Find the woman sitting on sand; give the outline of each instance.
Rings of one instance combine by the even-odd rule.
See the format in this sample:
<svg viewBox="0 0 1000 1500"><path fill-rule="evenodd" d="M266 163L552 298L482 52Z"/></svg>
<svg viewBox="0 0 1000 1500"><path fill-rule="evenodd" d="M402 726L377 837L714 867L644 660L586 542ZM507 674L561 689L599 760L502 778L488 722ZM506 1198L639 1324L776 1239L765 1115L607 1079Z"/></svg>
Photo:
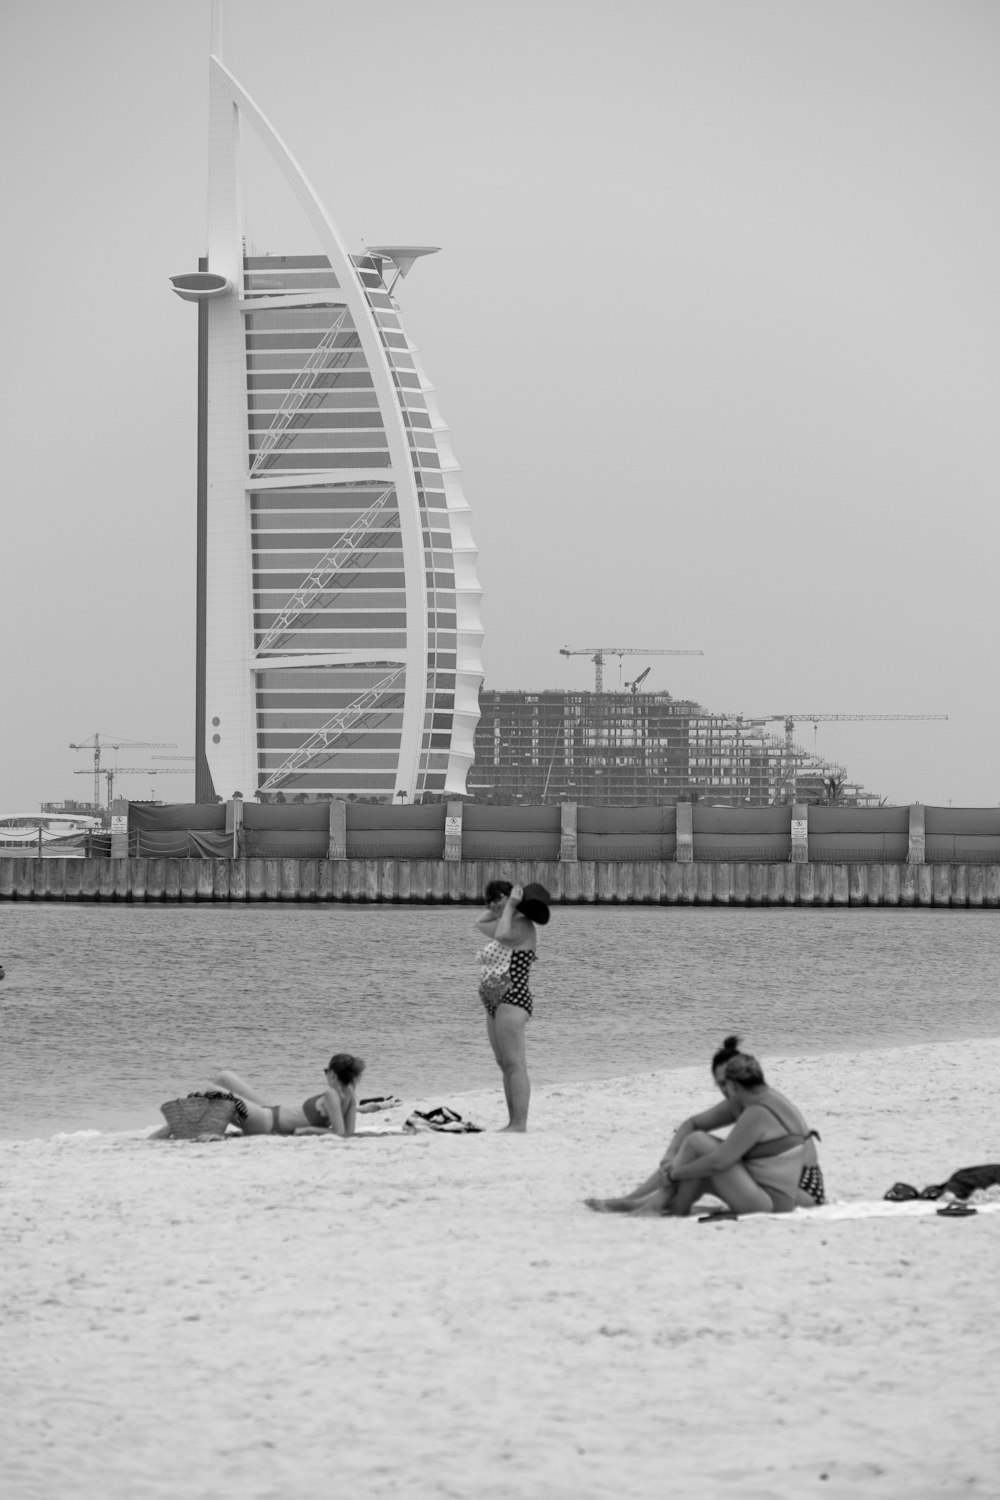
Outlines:
<svg viewBox="0 0 1000 1500"><path fill-rule="evenodd" d="M726 1098L713 1108L686 1121L678 1128L657 1171L630 1194L619 1198L586 1200L596 1211L656 1213L685 1217L704 1191L710 1190L723 1200L729 1210L740 1214L788 1212L797 1207L813 1207L824 1202L824 1187L815 1147L816 1132L810 1130L800 1112L784 1095L768 1086L758 1060L739 1050L739 1038L729 1037L712 1061L713 1076ZM734 1127L725 1140L707 1132L729 1124Z"/></svg>
<svg viewBox="0 0 1000 1500"><path fill-rule="evenodd" d="M235 1073L226 1070L216 1074L212 1081L212 1090L224 1090L233 1095L245 1108L233 1123L244 1135L335 1135L344 1138L354 1136L357 1110L356 1085L365 1068L365 1060L348 1054L335 1054L325 1071L326 1089L306 1099L301 1105L269 1104ZM168 1125L153 1134L161 1137L171 1135Z"/></svg>

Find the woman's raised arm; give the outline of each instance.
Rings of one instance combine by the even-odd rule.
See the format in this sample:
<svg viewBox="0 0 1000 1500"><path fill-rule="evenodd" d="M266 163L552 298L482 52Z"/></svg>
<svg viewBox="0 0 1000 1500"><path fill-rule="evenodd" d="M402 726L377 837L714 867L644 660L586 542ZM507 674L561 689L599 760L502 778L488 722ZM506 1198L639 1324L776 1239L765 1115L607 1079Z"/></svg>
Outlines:
<svg viewBox="0 0 1000 1500"><path fill-rule="evenodd" d="M710 1151L679 1167L671 1165L670 1172L673 1182L709 1176L725 1170L741 1160L752 1146L764 1138L766 1126L762 1113L755 1119L753 1110L747 1110L738 1117L731 1132Z"/></svg>
<svg viewBox="0 0 1000 1500"><path fill-rule="evenodd" d="M515 925L519 916L517 906L523 896L523 886L515 885L506 899L506 903L497 923L494 936L497 940L514 946L517 940L514 935ZM527 919L521 918L522 923Z"/></svg>
<svg viewBox="0 0 1000 1500"><path fill-rule="evenodd" d="M661 1160L661 1166L673 1160L686 1138L696 1130L709 1131L734 1123L737 1117L730 1100L721 1100L718 1104L694 1116L689 1117L678 1127L670 1141Z"/></svg>

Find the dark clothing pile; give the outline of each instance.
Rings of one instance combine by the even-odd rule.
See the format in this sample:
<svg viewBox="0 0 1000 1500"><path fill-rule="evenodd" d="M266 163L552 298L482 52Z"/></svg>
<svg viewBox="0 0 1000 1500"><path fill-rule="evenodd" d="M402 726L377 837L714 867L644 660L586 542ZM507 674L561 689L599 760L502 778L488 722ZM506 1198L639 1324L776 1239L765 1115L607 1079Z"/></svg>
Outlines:
<svg viewBox="0 0 1000 1500"><path fill-rule="evenodd" d="M416 1110L408 1117L403 1126L404 1131L410 1133L423 1130L451 1133L480 1133L481 1128L464 1119L455 1111L446 1106L439 1106L427 1112Z"/></svg>
<svg viewBox="0 0 1000 1500"><path fill-rule="evenodd" d="M891 1201L907 1201L916 1199L935 1200L947 1193L964 1202L975 1192L1000 1184L1000 1164L994 1163L957 1169L943 1184L931 1185L919 1190L905 1182L897 1182L885 1193L884 1198Z"/></svg>

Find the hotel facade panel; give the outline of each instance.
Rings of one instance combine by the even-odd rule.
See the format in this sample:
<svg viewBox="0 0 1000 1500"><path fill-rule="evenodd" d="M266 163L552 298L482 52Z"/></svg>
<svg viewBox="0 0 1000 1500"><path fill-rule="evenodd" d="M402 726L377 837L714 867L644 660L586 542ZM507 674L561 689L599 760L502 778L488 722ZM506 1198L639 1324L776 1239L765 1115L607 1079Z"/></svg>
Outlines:
<svg viewBox="0 0 1000 1500"><path fill-rule="evenodd" d="M177 295L199 304L199 512L197 742L197 797L360 796L403 801L465 792L478 716L482 634L477 560L459 471L433 391L400 321L395 286L432 247L391 245L352 255L281 140L217 56L212 56L208 252L197 271L172 278ZM291 255L246 254L240 202L240 131L250 125L268 148L311 220L317 251Z"/></svg>

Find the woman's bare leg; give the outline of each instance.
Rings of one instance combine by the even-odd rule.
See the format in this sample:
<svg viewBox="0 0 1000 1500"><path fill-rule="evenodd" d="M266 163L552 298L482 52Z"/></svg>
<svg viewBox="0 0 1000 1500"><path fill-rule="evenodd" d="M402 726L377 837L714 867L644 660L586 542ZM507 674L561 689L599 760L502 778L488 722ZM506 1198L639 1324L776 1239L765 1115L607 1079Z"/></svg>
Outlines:
<svg viewBox="0 0 1000 1500"><path fill-rule="evenodd" d="M594 1197L585 1199L586 1205L596 1211L607 1212L662 1212L664 1207L670 1202L676 1190L675 1185L667 1183L660 1168L630 1193L616 1197L602 1199ZM649 1201L655 1196L658 1200L658 1207L648 1207Z"/></svg>
<svg viewBox="0 0 1000 1500"><path fill-rule="evenodd" d="M223 1070L213 1076L212 1082L214 1086L236 1094L242 1099L266 1107L272 1107L272 1101L263 1097L244 1080L233 1072L227 1070Z"/></svg>
<svg viewBox="0 0 1000 1500"><path fill-rule="evenodd" d="M677 1182L667 1182L662 1169L658 1169L650 1178L631 1193L622 1197L603 1200L588 1199L586 1204L597 1211L648 1214L665 1214L682 1217L688 1215L693 1205L710 1186L707 1178L687 1179ZM685 1138L674 1160L678 1167L715 1148L719 1143L718 1139L704 1132L695 1132Z"/></svg>
<svg viewBox="0 0 1000 1500"><path fill-rule="evenodd" d="M233 1126L246 1135L260 1135L272 1133L274 1128L274 1105L254 1091L240 1076L226 1069L214 1075L212 1085L231 1093L243 1103L247 1111L246 1118L233 1120Z"/></svg>
<svg viewBox="0 0 1000 1500"><path fill-rule="evenodd" d="M657 1190L667 1186L663 1163L641 1184L629 1193L606 1199L590 1198L584 1200L588 1206L598 1211L621 1212L636 1211L631 1205L638 1205ZM680 1212L686 1215L692 1203L705 1192L705 1181L696 1182L674 1183L669 1184L670 1191L657 1208L642 1208L638 1211L657 1212L674 1212L679 1193L683 1193L684 1206ZM721 1139L704 1132L695 1132L713 1145L718 1145ZM687 1136L673 1160L680 1163L684 1147L692 1136Z"/></svg>
<svg viewBox="0 0 1000 1500"><path fill-rule="evenodd" d="M774 1204L769 1194L756 1181L741 1163L737 1163L724 1172L713 1176L710 1181L712 1191L724 1202L729 1209L740 1215L775 1212Z"/></svg>
<svg viewBox="0 0 1000 1500"><path fill-rule="evenodd" d="M496 1033L495 1016L487 1012L487 1033L497 1065L503 1070L502 1056ZM509 1080L507 1074L503 1072L503 1085L506 1105L507 1105L509 1119L511 1114L511 1104Z"/></svg>
<svg viewBox="0 0 1000 1500"><path fill-rule="evenodd" d="M274 1133L275 1112L273 1107L260 1105L253 1099L244 1097L231 1090L234 1095L243 1105L246 1112L245 1117L236 1116L231 1122L233 1127L245 1135L265 1135Z"/></svg>
<svg viewBox="0 0 1000 1500"><path fill-rule="evenodd" d="M704 1194L709 1188L709 1179L702 1179L686 1180L675 1185L676 1189L675 1194L666 1211L672 1216L683 1217L688 1216L693 1206Z"/></svg>
<svg viewBox="0 0 1000 1500"><path fill-rule="evenodd" d="M504 1076L504 1089L508 1107L509 1121L504 1129L517 1133L526 1132L530 1095L530 1083L526 1063L526 1039L525 1032L528 1015L523 1007L501 1002L493 1019L500 1065Z"/></svg>
<svg viewBox="0 0 1000 1500"><path fill-rule="evenodd" d="M666 1211L672 1216L683 1217L688 1216L694 1204L709 1189L709 1179L704 1178L684 1179L675 1183L675 1193ZM679 1167L709 1152L720 1144L719 1138L702 1131L694 1131L684 1139L675 1158L675 1164Z"/></svg>
<svg viewBox="0 0 1000 1500"><path fill-rule="evenodd" d="M738 1162L724 1171L705 1177L683 1180L677 1184L677 1194L668 1210L674 1216L686 1216L697 1199L709 1189L725 1202L728 1209L742 1215L774 1212L770 1195L758 1185L744 1165ZM695 1132L684 1141L676 1159L678 1167L710 1152L719 1144L715 1138L703 1132Z"/></svg>

